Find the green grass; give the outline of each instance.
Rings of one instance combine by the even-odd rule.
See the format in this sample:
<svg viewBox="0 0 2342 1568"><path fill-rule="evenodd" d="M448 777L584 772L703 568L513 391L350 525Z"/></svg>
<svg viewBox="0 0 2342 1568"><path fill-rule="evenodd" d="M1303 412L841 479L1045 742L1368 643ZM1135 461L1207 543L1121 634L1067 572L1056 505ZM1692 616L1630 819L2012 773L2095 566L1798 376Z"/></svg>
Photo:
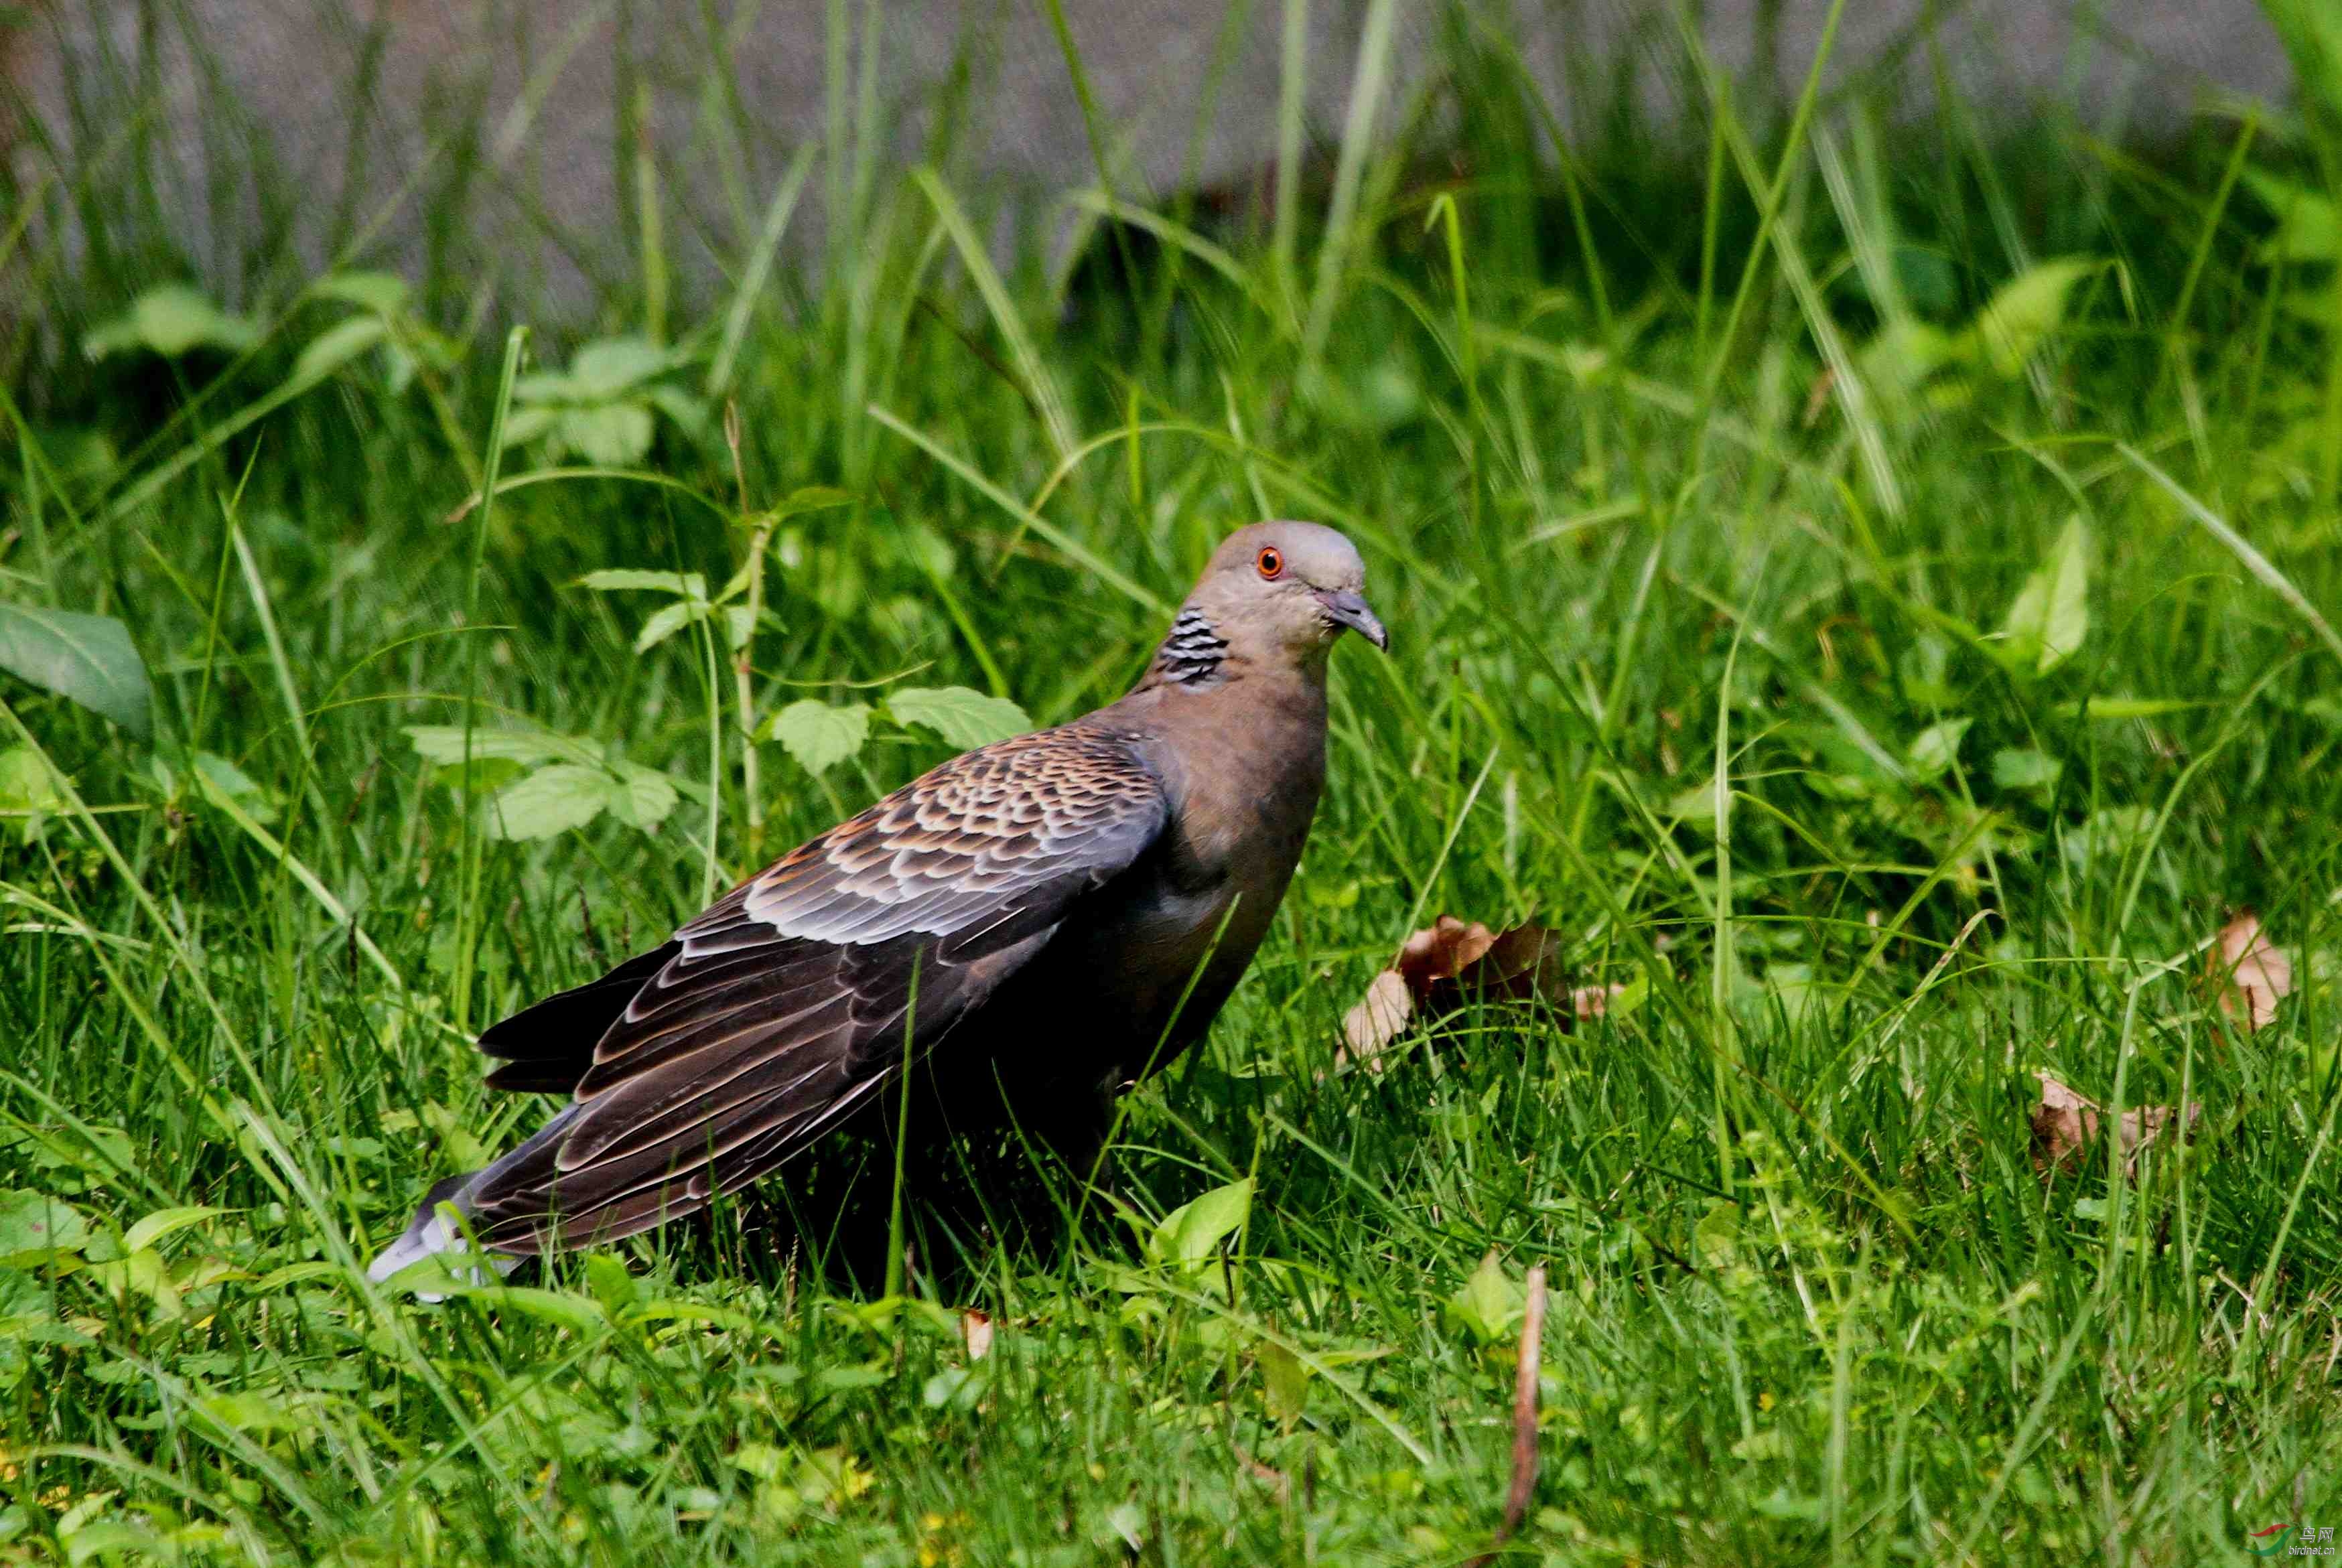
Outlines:
<svg viewBox="0 0 2342 1568"><path fill-rule="evenodd" d="M1329 146L1326 199L1204 235L1165 203L1055 285L1032 255L997 275L953 180L879 162L839 85L836 155L749 205L726 264L755 293L671 294L658 250L603 325L680 332L645 473L530 483L455 516L496 461L487 433L549 403L428 279L384 318L425 369L296 356L357 308L313 290L242 301L265 331L251 348L73 363L77 337L165 273L41 259L53 330L8 347L7 597L124 618L154 675L152 743L17 682L0 722L72 777L70 802L15 759L0 974L0 1557L360 1562L1462 1563L1491 1546L1508 1483L1517 1281L1546 1265L1541 1480L1506 1561L1598 1563L2228 1562L2267 1524L2342 1523L2335 980L2342 972L2342 542L2336 506L2337 335L2297 308L2332 283L2238 171L2321 191L2323 120L2208 120L2177 145L2117 154L2049 121L2004 144L1959 112L1892 133L1854 104L1698 124L1651 158L1560 167L1497 48L1459 27L1445 86L1476 106L1450 143L1431 100L1381 104L1388 141ZM782 1236L771 1196L696 1231L555 1267L527 1291L423 1306L357 1274L430 1182L520 1136L547 1107L486 1093L465 1031L660 938L706 894L944 754L899 725L816 777L769 743L745 774L738 689L706 620L636 655L647 599L575 585L610 567L731 575L756 539L771 545L748 711L965 684L1056 722L1117 694L1219 533L1258 514L1320 517L1360 541L1394 652L1337 654L1331 790L1281 926L1206 1048L1132 1101L1118 1190L1147 1219L1249 1176L1248 1223L1193 1266L1096 1204L1057 1246L912 1265L908 1303L872 1303ZM1570 1028L1537 1009L1471 1009L1374 1074L1329 1074L1343 1013L1408 929L1439 913L1556 927L1582 981L1636 983L1632 1006ZM521 718L663 773L678 801L648 833L610 815L535 843L495 840L402 729ZM2116 1106L2202 1103L2195 1141L2041 1181L2027 1151L2037 1068ZM2215 1006L2201 950L2245 907L2294 960L2297 991L2257 1034ZM825 261L785 243L791 182L853 212ZM990 1355L970 1362L956 1313L976 1306L999 1325ZM549 325L520 346L529 371L576 365Z"/></svg>

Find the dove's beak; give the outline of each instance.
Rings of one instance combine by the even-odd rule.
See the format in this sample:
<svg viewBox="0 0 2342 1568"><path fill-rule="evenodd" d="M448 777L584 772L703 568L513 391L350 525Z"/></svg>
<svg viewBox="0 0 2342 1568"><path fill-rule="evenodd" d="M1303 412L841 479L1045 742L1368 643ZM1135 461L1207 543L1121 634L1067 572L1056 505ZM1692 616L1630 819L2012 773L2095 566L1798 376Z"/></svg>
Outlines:
<svg viewBox="0 0 2342 1568"><path fill-rule="evenodd" d="M1386 630L1361 594L1348 590L1318 594L1318 598L1330 618L1337 624L1356 632L1381 651L1387 652L1388 639Z"/></svg>

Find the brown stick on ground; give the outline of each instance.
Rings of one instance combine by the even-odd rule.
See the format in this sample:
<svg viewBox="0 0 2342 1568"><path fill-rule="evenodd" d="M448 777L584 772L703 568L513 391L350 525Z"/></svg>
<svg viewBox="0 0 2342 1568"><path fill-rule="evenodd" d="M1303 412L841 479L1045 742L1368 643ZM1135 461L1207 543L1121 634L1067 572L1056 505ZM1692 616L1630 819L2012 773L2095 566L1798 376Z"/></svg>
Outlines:
<svg viewBox="0 0 2342 1568"><path fill-rule="evenodd" d="M1467 1568L1483 1568L1496 1559L1502 1545L1517 1533L1525 1519L1535 1489L1539 1462L1538 1425L1542 1330L1547 1303L1545 1267L1541 1264L1530 1269L1526 1277L1525 1310L1517 1356L1514 1407L1514 1438L1511 1477L1502 1523L1490 1550L1467 1564Z"/></svg>

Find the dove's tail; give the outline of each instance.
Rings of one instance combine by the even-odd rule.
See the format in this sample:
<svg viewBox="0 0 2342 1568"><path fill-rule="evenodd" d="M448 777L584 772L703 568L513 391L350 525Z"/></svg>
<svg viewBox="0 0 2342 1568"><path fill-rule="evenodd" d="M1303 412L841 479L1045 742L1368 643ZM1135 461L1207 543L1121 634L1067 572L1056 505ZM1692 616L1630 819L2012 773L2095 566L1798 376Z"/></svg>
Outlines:
<svg viewBox="0 0 2342 1568"><path fill-rule="evenodd" d="M368 1264L368 1279L379 1284L414 1264L438 1254L460 1254L475 1250L465 1229L476 1214L472 1197L512 1166L535 1156L545 1144L556 1141L565 1133L571 1112L565 1111L531 1138L480 1171L445 1179L429 1189L405 1232ZM519 1255L490 1248L481 1259L497 1278L511 1273L523 1261ZM494 1283L487 1270L475 1267L468 1271L471 1283L477 1284ZM435 1302L440 1296L418 1291L419 1299Z"/></svg>
<svg viewBox="0 0 2342 1568"><path fill-rule="evenodd" d="M366 1272L370 1280L379 1284L408 1267L437 1253L467 1252L471 1245L455 1218L447 1209L464 1213L467 1188L475 1182L478 1172L444 1179L427 1192L415 1217L402 1235L371 1262ZM494 1256L501 1273L518 1262Z"/></svg>

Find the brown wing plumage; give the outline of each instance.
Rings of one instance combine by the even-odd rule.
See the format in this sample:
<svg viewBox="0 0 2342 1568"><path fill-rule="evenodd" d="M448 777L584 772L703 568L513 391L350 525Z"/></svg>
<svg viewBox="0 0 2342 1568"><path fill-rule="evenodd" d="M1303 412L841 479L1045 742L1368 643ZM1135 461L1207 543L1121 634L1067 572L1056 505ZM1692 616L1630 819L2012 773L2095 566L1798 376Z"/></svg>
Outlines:
<svg viewBox="0 0 2342 1568"><path fill-rule="evenodd" d="M573 1089L576 1099L539 1134L479 1174L464 1196L482 1239L510 1251L533 1251L554 1232L564 1245L625 1235L691 1210L765 1174L868 1100L902 1064L915 978L917 1018L908 1023L911 1050L924 1053L1045 943L1076 901L1134 864L1157 838L1169 814L1165 792L1129 734L1080 722L978 749L946 764L780 860L679 930L668 944L488 1030L482 1049L508 1061L490 1081L512 1088Z"/></svg>

